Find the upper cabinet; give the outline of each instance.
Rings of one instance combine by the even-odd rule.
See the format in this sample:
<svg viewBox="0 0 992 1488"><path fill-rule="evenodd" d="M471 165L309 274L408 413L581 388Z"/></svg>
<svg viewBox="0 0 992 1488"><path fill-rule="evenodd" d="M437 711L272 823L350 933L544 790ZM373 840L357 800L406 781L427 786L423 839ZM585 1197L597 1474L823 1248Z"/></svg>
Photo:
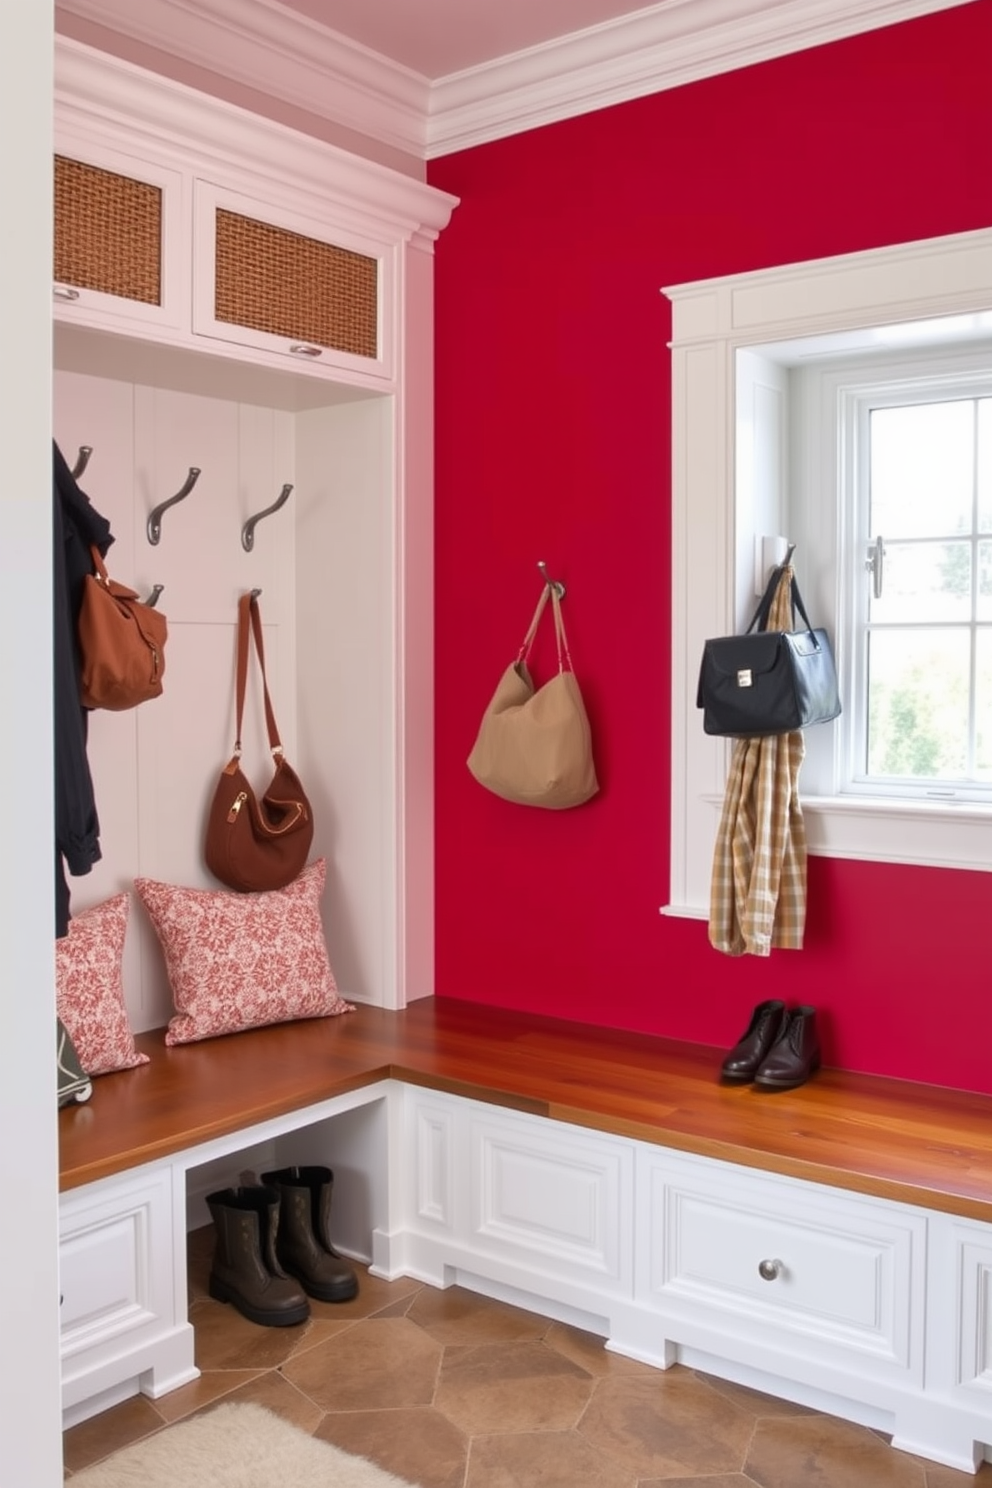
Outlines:
<svg viewBox="0 0 992 1488"><path fill-rule="evenodd" d="M59 37L56 57L53 308L56 323L103 331L383 391L395 385L405 255L411 250L431 250L456 201L426 184Z"/></svg>

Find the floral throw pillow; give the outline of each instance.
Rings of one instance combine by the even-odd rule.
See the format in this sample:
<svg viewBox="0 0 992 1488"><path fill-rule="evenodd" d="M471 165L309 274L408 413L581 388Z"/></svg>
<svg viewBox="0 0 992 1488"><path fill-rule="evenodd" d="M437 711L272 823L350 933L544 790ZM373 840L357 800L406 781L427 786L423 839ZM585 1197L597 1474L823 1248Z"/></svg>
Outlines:
<svg viewBox="0 0 992 1488"><path fill-rule="evenodd" d="M171 1046L281 1022L341 1014L355 1009L339 996L329 960L319 907L326 880L326 860L321 857L306 867L288 886L277 891L241 893L180 887L145 878L135 879L135 888L151 920L162 948L175 1007L164 1041Z"/></svg>
<svg viewBox="0 0 992 1488"><path fill-rule="evenodd" d="M130 906L129 894L123 892L99 904L72 916L67 935L56 940L55 958L57 1013L72 1041L85 1074L93 1076L146 1064L149 1057L137 1051L126 1011L122 975L122 960Z"/></svg>

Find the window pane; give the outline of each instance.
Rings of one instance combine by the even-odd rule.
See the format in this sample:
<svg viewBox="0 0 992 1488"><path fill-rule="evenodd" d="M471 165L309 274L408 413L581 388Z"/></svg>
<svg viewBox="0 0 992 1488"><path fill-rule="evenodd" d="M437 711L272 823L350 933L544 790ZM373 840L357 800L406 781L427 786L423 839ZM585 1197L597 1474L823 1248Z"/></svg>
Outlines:
<svg viewBox="0 0 992 1488"><path fill-rule="evenodd" d="M978 543L978 577L977 618L981 621L992 621L992 541Z"/></svg>
<svg viewBox="0 0 992 1488"><path fill-rule="evenodd" d="M977 637L976 708L976 774L978 779L984 782L992 782L992 630L979 630Z"/></svg>
<svg viewBox="0 0 992 1488"><path fill-rule="evenodd" d="M978 469L977 473L978 495L978 531L985 533L992 532L992 398L983 398L978 402Z"/></svg>
<svg viewBox="0 0 992 1488"><path fill-rule="evenodd" d="M974 404L972 400L872 409L870 433L870 536L898 537L940 535L971 531L973 499Z"/></svg>
<svg viewBox="0 0 992 1488"><path fill-rule="evenodd" d="M965 629L949 631L918 630L897 632L872 632L869 636L869 696L868 775L919 778L963 779L966 771L967 749L969 674L969 633Z"/></svg>
<svg viewBox="0 0 992 1488"><path fill-rule="evenodd" d="M971 617L972 550L970 542L901 544L886 540L883 564L883 591L880 599L870 598L870 617L873 622L902 623L945 621L968 621Z"/></svg>

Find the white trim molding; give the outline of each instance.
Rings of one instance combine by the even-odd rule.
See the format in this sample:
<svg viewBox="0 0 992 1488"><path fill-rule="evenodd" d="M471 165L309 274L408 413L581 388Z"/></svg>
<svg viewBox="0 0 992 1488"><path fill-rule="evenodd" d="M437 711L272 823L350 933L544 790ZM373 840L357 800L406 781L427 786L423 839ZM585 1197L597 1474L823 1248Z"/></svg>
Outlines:
<svg viewBox="0 0 992 1488"><path fill-rule="evenodd" d="M954 235L662 289L673 305L673 401L672 816L670 901L662 912L705 919L708 913L712 853L730 754L729 742L704 735L695 702L699 661L706 638L735 632L754 597L742 591L740 573L753 574L754 530L747 530L743 506L736 498L736 352L745 349L992 310L992 228ZM803 796L811 853L992 871L992 813L984 807Z"/></svg>
<svg viewBox="0 0 992 1488"><path fill-rule="evenodd" d="M353 214L373 234L387 228L430 245L446 225L458 199L416 179L161 76L65 37L56 37L54 99L62 121L105 136L108 145L154 153L162 139L209 179L219 171L229 180L234 157L251 163L252 178L264 181L268 200L295 202L306 195Z"/></svg>
<svg viewBox="0 0 992 1488"><path fill-rule="evenodd" d="M665 0L623 17L434 82L430 94L431 113L427 135L428 159L709 77L968 2L964 0L756 0Z"/></svg>
<svg viewBox="0 0 992 1488"><path fill-rule="evenodd" d="M420 158L424 156L430 85L427 79L272 0L96 0L60 0L56 7L56 26L61 14L72 15L315 115Z"/></svg>
<svg viewBox="0 0 992 1488"><path fill-rule="evenodd" d="M430 79L272 0L75 0L59 0L55 17L71 15L205 69L421 159L428 159L765 60L965 4L974 0L662 0L621 17L447 76Z"/></svg>

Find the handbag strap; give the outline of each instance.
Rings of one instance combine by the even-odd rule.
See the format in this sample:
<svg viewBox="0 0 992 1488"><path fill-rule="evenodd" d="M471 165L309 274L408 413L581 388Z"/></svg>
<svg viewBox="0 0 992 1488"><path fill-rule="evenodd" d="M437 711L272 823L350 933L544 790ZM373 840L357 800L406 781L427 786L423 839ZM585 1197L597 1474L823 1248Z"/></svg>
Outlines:
<svg viewBox="0 0 992 1488"><path fill-rule="evenodd" d="M242 737L243 715L246 690L250 642L253 637L262 677L266 723L270 748L274 758L284 754L278 732L267 684L260 610L254 592L247 592L239 598L236 682L236 726L235 757L239 757L242 751Z"/></svg>
<svg viewBox="0 0 992 1488"><path fill-rule="evenodd" d="M803 620L806 629L812 636L813 628L805 608L794 572L790 565L780 565L773 570L765 591L744 634L749 634L756 626L759 631L766 630L768 618L777 589L782 577L788 574L791 586L792 625L795 630L795 614L797 609Z"/></svg>
<svg viewBox="0 0 992 1488"><path fill-rule="evenodd" d="M96 545L91 545L90 548L91 559L93 564L95 577L105 586L108 584L109 576L102 556L99 549Z"/></svg>
<svg viewBox="0 0 992 1488"><path fill-rule="evenodd" d="M571 659L568 647L558 592L550 582L544 586L533 617L517 656L517 663L526 661L534 641L540 620L550 595L553 613L559 673L573 670Z"/></svg>

